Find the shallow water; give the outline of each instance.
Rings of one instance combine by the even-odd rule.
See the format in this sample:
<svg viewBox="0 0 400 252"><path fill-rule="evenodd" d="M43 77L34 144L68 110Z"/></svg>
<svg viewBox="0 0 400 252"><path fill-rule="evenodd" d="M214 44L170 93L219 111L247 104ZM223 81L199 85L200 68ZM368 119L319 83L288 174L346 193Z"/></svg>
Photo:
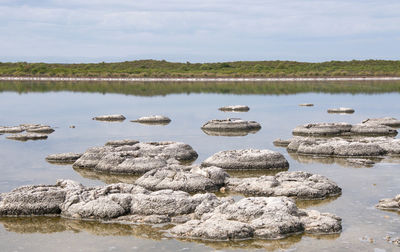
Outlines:
<svg viewBox="0 0 400 252"><path fill-rule="evenodd" d="M5 135L0 135L0 192L7 192L18 186L29 184L53 184L57 178L74 179L86 185L101 185L120 181L127 182L135 181L136 177L101 174L72 169L71 165L56 165L47 163L44 158L49 154L65 152L82 152L89 147L102 145L109 140L130 138L142 141L160 141L165 140L180 141L190 144L199 154L196 164L220 150L248 148L265 148L282 152L290 163L289 171L301 170L324 175L338 183L343 189L342 196L321 201L298 202L299 206L333 213L343 218L343 233L336 235L321 236L299 235L275 241L255 240L236 242L213 242L178 240L166 237L162 231L165 227L152 227L144 225L126 225L68 220L57 217L0 218L0 251L45 251L49 250L68 251L109 251L132 250L144 251L159 250L186 250L197 251L217 249L254 249L307 251L311 249L321 251L333 251L354 250L373 251L379 249L393 251L399 248L383 239L386 235L400 237L400 217L398 213L379 210L374 208L379 199L394 196L400 193L400 158L382 160L370 168L349 166L342 159L313 159L289 155L284 148L275 147L272 143L276 138L291 138L291 130L297 125L312 122L342 122L357 123L367 118L389 116L400 118L400 82L322 83L269 83L265 84L239 83L218 86L211 83L184 83L180 91L178 84L152 84L70 83L0 82L0 125L9 126L24 123L39 123L51 125L57 130L46 140L22 142L5 139ZM259 122L263 127L259 132L245 136L228 137L207 135L199 128L210 119L223 119L229 117L238 117ZM171 118L173 122L164 126L144 125L128 121L151 114L162 114ZM125 115L125 122L102 122L91 120L93 116L116 113ZM245 113L229 113L218 111L219 106L242 104L250 106L250 111ZM355 113L350 115L328 114L326 110L335 107L350 107L355 109ZM232 176L257 176L268 173L259 172L235 172ZM315 107L299 107L299 103L314 103Z"/></svg>

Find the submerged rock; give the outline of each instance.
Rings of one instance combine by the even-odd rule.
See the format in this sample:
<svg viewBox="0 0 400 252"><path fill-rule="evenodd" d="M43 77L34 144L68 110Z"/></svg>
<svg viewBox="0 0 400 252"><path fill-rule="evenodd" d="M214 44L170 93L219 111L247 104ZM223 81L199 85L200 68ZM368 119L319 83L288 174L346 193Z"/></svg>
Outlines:
<svg viewBox="0 0 400 252"><path fill-rule="evenodd" d="M380 200L378 204L376 206L377 208L385 210L391 210L400 211L400 194L393 198L388 198Z"/></svg>
<svg viewBox="0 0 400 252"><path fill-rule="evenodd" d="M247 121L235 118L229 118L231 119L219 120L213 120L209 121L202 126L202 130L211 131L253 131L261 129L261 125L258 123L254 121Z"/></svg>
<svg viewBox="0 0 400 252"><path fill-rule="evenodd" d="M99 116L92 118L93 120L104 121L122 121L126 119L123 115L116 114L114 115L105 115Z"/></svg>
<svg viewBox="0 0 400 252"><path fill-rule="evenodd" d="M230 105L232 106L228 106L220 107L219 110L224 111L243 112L245 112L249 111L250 108L248 106L242 105Z"/></svg>
<svg viewBox="0 0 400 252"><path fill-rule="evenodd" d="M293 197L301 199L321 199L341 194L341 189L337 184L325 177L317 174L313 174L305 172L298 171L294 172L281 172L273 176L265 176L249 178L231 178L227 179L226 186L227 189L234 192L238 192L246 195L259 196L282 196Z"/></svg>
<svg viewBox="0 0 400 252"><path fill-rule="evenodd" d="M131 122L134 122L146 124L169 124L171 121L171 119L165 116L159 115L151 115L153 116L149 116L141 117L135 120L131 120Z"/></svg>
<svg viewBox="0 0 400 252"><path fill-rule="evenodd" d="M144 174L143 176L136 180L135 184L139 185L150 190L159 190L166 189L179 190L187 192L195 192L216 191L225 184L225 179L230 176L220 168L214 167L201 168L197 166L191 167L185 167L180 166L176 167L170 167L152 170Z"/></svg>
<svg viewBox="0 0 400 252"><path fill-rule="evenodd" d="M47 161L51 163L73 163L83 155L82 153L72 153L71 152L67 153L53 154L46 157L46 161Z"/></svg>
<svg viewBox="0 0 400 252"><path fill-rule="evenodd" d="M218 240L229 239L247 239L254 238L277 239L301 232L318 233L337 233L341 231L341 219L335 215L314 211L298 209L292 199L284 197L269 197L245 198L235 202L231 197L224 197L220 198L211 193L191 195L181 191L163 190L151 192L139 186L122 183L96 187L85 187L73 181L65 180L60 180L54 185L23 186L8 193L0 194L0 216L25 216L54 214L69 218L86 220L90 219L129 224L136 223L147 223L151 224L168 223L182 223L167 231L176 236Z"/></svg>
<svg viewBox="0 0 400 252"><path fill-rule="evenodd" d="M392 127L400 127L400 120L396 119L397 118L388 117L384 117L382 118L373 118L371 119L369 118L363 121L362 120L362 124L373 124L384 125Z"/></svg>
<svg viewBox="0 0 400 252"><path fill-rule="evenodd" d="M202 162L202 166L206 167L211 166L215 166L220 167L224 169L243 170L262 169L288 169L289 164L282 154L274 151L268 150L246 149L244 150L236 150L222 151L215 154L208 158Z"/></svg>
<svg viewBox="0 0 400 252"><path fill-rule="evenodd" d="M336 108L328 109L327 112L330 113L354 113L355 111L355 110L351 108L347 108L341 107L340 108Z"/></svg>
<svg viewBox="0 0 400 252"><path fill-rule="evenodd" d="M7 136L6 138L9 139L21 141L36 140L41 140L49 138L47 137L49 136L45 134L31 133L22 133L20 134L15 134Z"/></svg>
<svg viewBox="0 0 400 252"><path fill-rule="evenodd" d="M337 233L341 231L341 219L334 215L326 213L320 213L314 210L302 210L297 208L293 200L285 197L260 197L256 198L244 198L237 202L231 202L223 204L215 208L213 212L204 215L199 219L192 220L176 226L170 230L170 233L178 237L218 240L236 240L253 238L272 239L277 239L284 238L290 235L303 232L314 233Z"/></svg>
<svg viewBox="0 0 400 252"><path fill-rule="evenodd" d="M180 164L194 161L198 155L192 148L190 145L178 142L164 142L134 143L127 140L118 141L108 142L108 146L89 148L73 165L74 167L92 169L99 172L117 173L126 174L142 174L153 169L160 168L164 168L170 165L176 164ZM129 143L126 145L122 145L125 143Z"/></svg>

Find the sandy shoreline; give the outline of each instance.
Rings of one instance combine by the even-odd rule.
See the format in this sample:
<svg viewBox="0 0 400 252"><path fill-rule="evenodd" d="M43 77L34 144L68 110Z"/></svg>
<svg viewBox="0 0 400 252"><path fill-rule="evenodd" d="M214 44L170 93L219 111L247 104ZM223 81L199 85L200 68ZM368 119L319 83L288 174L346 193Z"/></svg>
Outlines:
<svg viewBox="0 0 400 252"><path fill-rule="evenodd" d="M335 77L317 78L252 78L101 78L93 77L95 78L65 77L1 77L0 75L0 80L5 81L104 81L127 82L273 82L280 81L285 82L308 81L389 81L400 80L400 77L341 77L333 78Z"/></svg>

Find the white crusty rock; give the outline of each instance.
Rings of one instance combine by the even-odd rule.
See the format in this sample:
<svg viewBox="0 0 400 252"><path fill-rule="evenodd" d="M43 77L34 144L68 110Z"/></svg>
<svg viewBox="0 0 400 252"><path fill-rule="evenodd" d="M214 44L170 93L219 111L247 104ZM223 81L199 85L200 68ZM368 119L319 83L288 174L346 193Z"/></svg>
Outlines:
<svg viewBox="0 0 400 252"><path fill-rule="evenodd" d="M122 121L126 119L123 115L115 114L113 115L105 115L99 116L92 118L93 120L104 121Z"/></svg>
<svg viewBox="0 0 400 252"><path fill-rule="evenodd" d="M165 116L159 115L153 115L149 116L141 117L135 120L131 120L131 122L135 122L147 124L167 124L171 122L171 119Z"/></svg>
<svg viewBox="0 0 400 252"><path fill-rule="evenodd" d="M327 110L328 113L354 113L355 111L354 109L350 108L341 107L339 108L332 108Z"/></svg>
<svg viewBox="0 0 400 252"><path fill-rule="evenodd" d="M290 166L288 162L283 155L277 152L265 149L264 150L250 149L245 149L243 150L235 150L221 151L215 154L203 161L201 165L205 167L211 166L215 166L220 167L224 169L241 170L266 169L286 169Z"/></svg>
<svg viewBox="0 0 400 252"><path fill-rule="evenodd" d="M114 142L114 146L109 144L108 146L89 148L73 165L74 167L91 169L100 172L127 174L142 174L153 169L160 168L164 168L170 165L194 161L198 155L192 148L190 145L178 142L160 142L138 143L134 144L125 140L129 145L118 145L123 142Z"/></svg>
<svg viewBox="0 0 400 252"><path fill-rule="evenodd" d="M235 118L229 118L231 119L219 120L217 119L209 121L206 123L201 127L203 130L212 131L251 131L258 130L262 127L261 126L260 124L254 121L246 121L241 119Z"/></svg>
<svg viewBox="0 0 400 252"><path fill-rule="evenodd" d="M363 121L362 120L362 124L373 124L384 125L392 127L400 127L400 120L396 119L397 118L388 117L384 117L382 118L369 118Z"/></svg>
<svg viewBox="0 0 400 252"><path fill-rule="evenodd" d="M82 153L76 153L68 152L70 153L66 153L52 154L46 157L46 160L51 163L73 163L83 155Z"/></svg>
<svg viewBox="0 0 400 252"><path fill-rule="evenodd" d="M7 136L6 138L9 139L21 141L36 140L40 140L49 138L47 134L31 133L21 133L19 134L15 134Z"/></svg>
<svg viewBox="0 0 400 252"><path fill-rule="evenodd" d="M216 191L225 184L225 179L230 176L223 170L217 167L213 167L201 168L197 166L188 167L180 166L172 167L151 170L135 181L136 184L150 190L159 190L166 189L179 190L187 192L195 192Z"/></svg>
<svg viewBox="0 0 400 252"><path fill-rule="evenodd" d="M341 219L335 215L327 213L320 213L314 210L303 210L297 208L294 201L286 197L262 197L252 198L243 198L237 202L227 202L217 207L211 212L198 219L191 220L183 224L180 224L169 230L171 234L178 237L203 239L212 240L235 240L255 238L270 239L277 239L284 238L290 235L305 232L309 233L326 234L338 233L342 230L341 223Z"/></svg>
<svg viewBox="0 0 400 252"><path fill-rule="evenodd" d="M391 210L400 211L400 194L393 198L388 198L380 200L378 204L376 206L377 208L385 210Z"/></svg>
<svg viewBox="0 0 400 252"><path fill-rule="evenodd" d="M245 112L249 111L250 108L248 106L244 105L230 105L232 106L228 106L220 107L219 110L224 111L243 112Z"/></svg>
<svg viewBox="0 0 400 252"><path fill-rule="evenodd" d="M324 176L300 171L294 172L281 172L273 176L266 176L247 178L228 178L226 181L226 188L231 191L254 196L282 196L293 197L301 199L320 199L341 194L341 188L335 183Z"/></svg>

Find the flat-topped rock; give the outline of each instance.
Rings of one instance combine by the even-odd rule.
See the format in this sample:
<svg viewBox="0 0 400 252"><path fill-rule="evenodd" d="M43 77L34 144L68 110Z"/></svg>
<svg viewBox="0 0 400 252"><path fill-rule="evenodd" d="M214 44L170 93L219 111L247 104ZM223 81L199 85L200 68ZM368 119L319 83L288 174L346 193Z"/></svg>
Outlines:
<svg viewBox="0 0 400 252"><path fill-rule="evenodd" d="M131 120L131 122L134 122L146 124L169 124L171 121L171 119L165 116L159 115L151 115L153 116L149 116L141 117L135 120Z"/></svg>
<svg viewBox="0 0 400 252"><path fill-rule="evenodd" d="M378 204L376 206L377 208L385 210L389 210L400 211L400 194L393 198L388 198L380 200Z"/></svg>
<svg viewBox="0 0 400 252"><path fill-rule="evenodd" d="M281 172L273 176L266 176L247 178L226 178L226 188L231 191L253 196L281 196L294 197L300 199L321 199L341 194L341 188L336 183L321 175L298 171L294 172Z"/></svg>
<svg viewBox="0 0 400 252"><path fill-rule="evenodd" d="M46 161L50 162L51 163L65 163L70 164L68 163L73 163L83 155L82 153L76 153L68 152L70 153L65 153L53 154L46 157Z"/></svg>
<svg viewBox="0 0 400 252"><path fill-rule="evenodd" d="M373 123L369 124L359 124L353 125L350 132L353 134L358 135L377 136L388 136L392 135L393 136L397 135L398 131L389 126L377 124L371 124Z"/></svg>
<svg viewBox="0 0 400 252"><path fill-rule="evenodd" d="M21 141L36 140L41 140L49 138L47 134L31 133L21 133L19 134L15 134L7 136L6 138L9 139Z"/></svg>
<svg viewBox="0 0 400 252"><path fill-rule="evenodd" d="M248 106L244 105L231 105L229 106L220 107L219 110L224 111L243 112L246 112L250 110L250 108Z"/></svg>
<svg viewBox="0 0 400 252"><path fill-rule="evenodd" d="M115 115L107 115L97 116L91 119L94 119L92 120L105 121L122 121L126 119L123 115L117 114L113 114Z"/></svg>
<svg viewBox="0 0 400 252"><path fill-rule="evenodd" d="M341 107L339 108L332 108L327 110L328 113L354 113L355 111L354 109L350 108Z"/></svg>
<svg viewBox="0 0 400 252"><path fill-rule="evenodd" d="M297 126L292 132L293 135L308 136L331 136L342 135L350 132L352 125L348 123L340 122L342 123L311 123L303 125Z"/></svg>
<svg viewBox="0 0 400 252"><path fill-rule="evenodd" d="M165 168L170 165L181 164L194 161L198 155L192 148L190 145L178 142L152 142L131 144L133 143L126 140L120 142L117 142L116 146L109 145L100 147L89 148L73 165L74 167L91 169L100 172L127 174L142 174L153 169L161 168ZM128 142L128 145L118 145L124 142Z"/></svg>
<svg viewBox="0 0 400 252"><path fill-rule="evenodd" d="M171 167L151 170L135 181L136 184L150 190L161 190L166 189L179 190L187 192L195 192L218 191L225 183L225 179L229 176L223 169L216 167L201 168L197 166L189 167L185 167L179 166L175 167L171 166Z"/></svg>
<svg viewBox="0 0 400 252"><path fill-rule="evenodd" d="M299 104L299 106L303 106L310 107L315 105L311 103L310 103L301 103L303 104Z"/></svg>
<svg viewBox="0 0 400 252"><path fill-rule="evenodd" d="M19 133L24 131L25 129L23 127L19 126L0 126L0 133Z"/></svg>
<svg viewBox="0 0 400 252"><path fill-rule="evenodd" d="M397 119L392 117L385 117L381 118L369 118L363 121L362 120L362 124L373 124L384 125L392 127L400 127L400 120Z"/></svg>
<svg viewBox="0 0 400 252"><path fill-rule="evenodd" d="M294 201L285 197L259 197L257 198L244 198L237 202L227 202L215 208L212 212L205 214L199 219L191 220L183 224L179 224L170 230L171 234L178 237L212 240L237 240L253 238L272 239L278 239L302 232L323 234L337 233L341 231L341 219L335 215L323 213L313 210L303 210L297 208Z"/></svg>
<svg viewBox="0 0 400 252"><path fill-rule="evenodd" d="M201 127L203 130L212 131L252 131L261 129L261 125L258 123L254 121L246 121L241 119L235 118L229 118L231 119L219 120L213 120L209 121L206 123Z"/></svg>
<svg viewBox="0 0 400 252"><path fill-rule="evenodd" d="M125 140L115 140L106 142L105 146L111 146L116 147L126 145L134 145L140 142L136 140L127 139L123 139Z"/></svg>
<svg viewBox="0 0 400 252"><path fill-rule="evenodd" d="M208 158L202 162L202 166L206 167L211 166L215 166L230 170L242 170L265 169L288 169L289 165L287 161L283 155L277 152L269 150L245 149L243 150L234 150L222 151L215 154Z"/></svg>

